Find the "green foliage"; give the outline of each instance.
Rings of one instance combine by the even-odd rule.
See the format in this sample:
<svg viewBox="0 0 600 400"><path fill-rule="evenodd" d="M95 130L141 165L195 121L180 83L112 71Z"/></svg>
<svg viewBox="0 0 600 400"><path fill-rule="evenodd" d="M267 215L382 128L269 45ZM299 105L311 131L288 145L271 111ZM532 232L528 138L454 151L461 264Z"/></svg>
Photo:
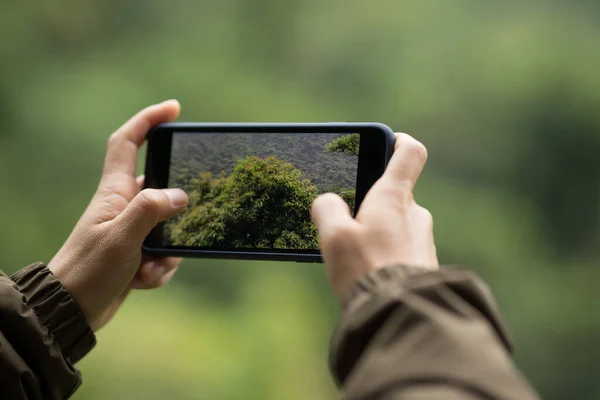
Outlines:
<svg viewBox="0 0 600 400"><path fill-rule="evenodd" d="M341 188L336 186L331 188L328 192L336 193L337 194L348 204L351 211L354 211L355 205L355 198L356 192L355 188Z"/></svg>
<svg viewBox="0 0 600 400"><path fill-rule="evenodd" d="M360 134L351 134L337 139L327 145L327 152L332 153L342 153L346 155L358 156L359 152Z"/></svg>
<svg viewBox="0 0 600 400"><path fill-rule="evenodd" d="M239 161L232 174L226 178L224 174L213 180L211 173L205 173L199 178L192 181L194 187L190 193L191 204L188 211L182 215L171 229L171 238L174 245L224 247L298 249L318 249L316 230L310 219L311 204L317 193L317 188L308 179L302 179L301 172L291 164L271 156L265 159L250 156Z"/></svg>
<svg viewBox="0 0 600 400"><path fill-rule="evenodd" d="M354 210L355 206L355 203L356 191L353 187L352 189L343 189L338 192L339 191L334 191L334 192L339 194L346 202L349 206L350 210Z"/></svg>

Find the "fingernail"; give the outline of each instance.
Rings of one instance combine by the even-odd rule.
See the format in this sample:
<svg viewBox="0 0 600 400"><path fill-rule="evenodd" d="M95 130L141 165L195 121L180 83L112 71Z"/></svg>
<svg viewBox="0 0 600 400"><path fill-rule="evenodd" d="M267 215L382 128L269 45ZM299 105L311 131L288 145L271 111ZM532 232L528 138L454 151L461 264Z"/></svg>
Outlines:
<svg viewBox="0 0 600 400"><path fill-rule="evenodd" d="M188 201L188 197L186 193L180 189L163 189L164 193L168 196L170 201L173 206L178 207L179 207L187 205Z"/></svg>
<svg viewBox="0 0 600 400"><path fill-rule="evenodd" d="M153 282L154 282L161 278L165 275L166 271L166 268L163 266L159 266L154 268L153 267L152 274L153 278Z"/></svg>

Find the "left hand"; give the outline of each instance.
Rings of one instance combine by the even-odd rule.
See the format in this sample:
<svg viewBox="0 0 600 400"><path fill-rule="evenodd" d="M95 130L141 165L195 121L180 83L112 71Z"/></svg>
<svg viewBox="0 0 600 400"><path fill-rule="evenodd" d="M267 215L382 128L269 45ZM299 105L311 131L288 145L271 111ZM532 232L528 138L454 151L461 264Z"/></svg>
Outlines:
<svg viewBox="0 0 600 400"><path fill-rule="evenodd" d="M161 258L142 255L141 247L145 238L158 223L176 215L186 207L189 198L181 189L143 189L143 176L136 179L137 153L149 130L157 124L175 120L181 111L178 101L170 100L144 109L119 128L109 139L103 174L96 193L68 239L48 265L54 275L78 302L93 330L97 330L110 320L132 289L150 289L162 286L173 276L181 260L176 258Z"/></svg>

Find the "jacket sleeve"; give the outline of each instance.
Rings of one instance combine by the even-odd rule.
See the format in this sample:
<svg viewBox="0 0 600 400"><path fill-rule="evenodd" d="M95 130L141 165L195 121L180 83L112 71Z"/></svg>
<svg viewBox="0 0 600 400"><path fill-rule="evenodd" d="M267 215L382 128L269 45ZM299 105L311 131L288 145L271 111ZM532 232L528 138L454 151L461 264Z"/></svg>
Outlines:
<svg viewBox="0 0 600 400"><path fill-rule="evenodd" d="M518 372L511 359L512 344L497 307L488 288L473 273L453 269L425 272L421 269L402 267L378 269L358 281L343 309L341 321L332 339L330 363L333 374L342 390L342 398L349 400L435 399L454 400L539 399L536 394Z"/></svg>
<svg viewBox="0 0 600 400"><path fill-rule="evenodd" d="M80 373L73 365L95 346L95 336L76 302L46 267L39 263L22 269L10 278L0 271L0 399L12 400L65 399L71 396L81 383Z"/></svg>

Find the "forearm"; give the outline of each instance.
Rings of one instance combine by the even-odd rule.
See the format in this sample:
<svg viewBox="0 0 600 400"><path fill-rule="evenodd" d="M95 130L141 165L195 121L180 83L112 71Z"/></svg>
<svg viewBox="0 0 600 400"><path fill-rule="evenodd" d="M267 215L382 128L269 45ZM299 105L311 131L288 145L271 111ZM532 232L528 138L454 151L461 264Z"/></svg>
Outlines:
<svg viewBox="0 0 600 400"><path fill-rule="evenodd" d="M3 399L67 399L81 383L80 373L73 367L75 363L85 355L95 344L95 337L76 302L43 264L34 264L18 272L10 278L0 272L0 389Z"/></svg>
<svg viewBox="0 0 600 400"><path fill-rule="evenodd" d="M511 344L496 306L487 287L471 273L455 270L423 272L419 270L397 267L379 270L361 279L355 287L345 307L340 325L333 339L331 364L346 399L389 399L402 398L439 399L442 393L448 398L475 399L538 399L535 394L519 374L510 357Z"/></svg>

